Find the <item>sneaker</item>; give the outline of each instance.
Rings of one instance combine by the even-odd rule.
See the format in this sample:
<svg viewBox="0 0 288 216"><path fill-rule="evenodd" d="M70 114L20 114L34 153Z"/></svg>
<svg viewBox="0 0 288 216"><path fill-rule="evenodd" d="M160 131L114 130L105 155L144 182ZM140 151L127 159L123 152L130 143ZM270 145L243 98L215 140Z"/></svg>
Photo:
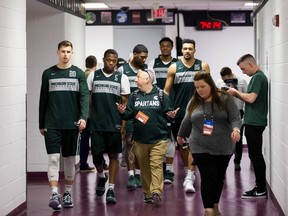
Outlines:
<svg viewBox="0 0 288 216"><path fill-rule="evenodd" d="M126 167L127 165L126 160L123 158L122 157L120 164L121 167Z"/></svg>
<svg viewBox="0 0 288 216"><path fill-rule="evenodd" d="M90 167L88 164L86 168L80 168L80 172L94 172L95 171L95 167Z"/></svg>
<svg viewBox="0 0 288 216"><path fill-rule="evenodd" d="M53 193L51 197L50 198L49 203L49 207L50 207L55 210L60 210L62 207L60 203L60 199L61 195L56 193Z"/></svg>
<svg viewBox="0 0 288 216"><path fill-rule="evenodd" d="M98 180L97 186L96 188L96 192L97 196L102 196L105 192L105 185L107 181L108 178L107 177L103 178L99 177Z"/></svg>
<svg viewBox="0 0 288 216"><path fill-rule="evenodd" d="M66 191L63 196L63 207L66 208L70 208L74 207L73 199L72 198L71 194L67 191Z"/></svg>
<svg viewBox="0 0 288 216"><path fill-rule="evenodd" d="M265 188L263 191L259 191L257 187L257 186L255 187L251 190L250 191L246 191L245 194L242 195L243 200L244 199L259 198L267 198L267 191Z"/></svg>
<svg viewBox="0 0 288 216"><path fill-rule="evenodd" d="M164 174L164 184L172 184L174 180L174 173L168 170L166 170Z"/></svg>
<svg viewBox="0 0 288 216"><path fill-rule="evenodd" d="M153 203L153 201L152 196L145 196L144 199L144 203Z"/></svg>
<svg viewBox="0 0 288 216"><path fill-rule="evenodd" d="M135 177L136 186L139 188L143 187L142 186L141 178L140 174L136 174Z"/></svg>
<svg viewBox="0 0 288 216"><path fill-rule="evenodd" d="M159 206L162 199L160 195L161 194L156 193L152 193L152 200L153 206L158 207Z"/></svg>
<svg viewBox="0 0 288 216"><path fill-rule="evenodd" d="M109 188L106 194L106 203L109 204L116 204L116 200L113 189L111 188Z"/></svg>
<svg viewBox="0 0 288 216"><path fill-rule="evenodd" d="M132 175L130 175L128 181L127 186L126 186L128 190L135 190L137 187L136 181L134 176Z"/></svg>
<svg viewBox="0 0 288 216"><path fill-rule="evenodd" d="M236 171L240 171L241 169L241 168L240 164L236 163L234 163L234 170Z"/></svg>
<svg viewBox="0 0 288 216"><path fill-rule="evenodd" d="M195 189L193 185L195 180L195 175L191 176L193 177L187 175L185 178L183 185L184 189L185 192L188 193L194 193L195 191Z"/></svg>

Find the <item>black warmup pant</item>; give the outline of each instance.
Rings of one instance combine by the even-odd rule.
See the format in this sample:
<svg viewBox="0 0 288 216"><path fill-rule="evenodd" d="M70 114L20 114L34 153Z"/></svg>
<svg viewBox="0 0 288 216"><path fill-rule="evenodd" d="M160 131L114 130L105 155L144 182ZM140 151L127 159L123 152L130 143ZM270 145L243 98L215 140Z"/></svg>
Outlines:
<svg viewBox="0 0 288 216"><path fill-rule="evenodd" d="M243 139L244 125L242 125L240 129L240 140L237 142L236 143L235 155L234 159L234 163L239 164L240 164L242 158L243 146ZM241 118L242 119L244 115L244 111L243 110L239 110Z"/></svg>
<svg viewBox="0 0 288 216"><path fill-rule="evenodd" d="M265 129L265 126L258 126L246 125L245 123L245 136L247 141L248 151L249 157L253 165L256 181L256 185L261 191L265 189L266 189L266 166L264 158L262 152L262 139L263 141L262 135Z"/></svg>
<svg viewBox="0 0 288 216"><path fill-rule="evenodd" d="M198 167L200 173L201 179L201 189L202 201L205 208L214 208L214 203L219 203L224 183L225 176L228 165L232 155L212 155L205 153L192 153L194 159Z"/></svg>
<svg viewBox="0 0 288 216"><path fill-rule="evenodd" d="M91 134L90 130L89 132L90 123L90 119L89 118L87 119L86 128L82 131L81 136L80 154L80 169L86 169L88 165L87 161L89 153L89 142Z"/></svg>

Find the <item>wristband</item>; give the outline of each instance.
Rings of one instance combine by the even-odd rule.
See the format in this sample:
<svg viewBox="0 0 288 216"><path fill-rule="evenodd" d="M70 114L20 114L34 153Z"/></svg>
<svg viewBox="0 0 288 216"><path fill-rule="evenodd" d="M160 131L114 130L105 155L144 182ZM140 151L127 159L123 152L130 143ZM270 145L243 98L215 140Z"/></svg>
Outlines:
<svg viewBox="0 0 288 216"><path fill-rule="evenodd" d="M240 130L238 129L233 129L233 133L234 131L239 133L240 135Z"/></svg>

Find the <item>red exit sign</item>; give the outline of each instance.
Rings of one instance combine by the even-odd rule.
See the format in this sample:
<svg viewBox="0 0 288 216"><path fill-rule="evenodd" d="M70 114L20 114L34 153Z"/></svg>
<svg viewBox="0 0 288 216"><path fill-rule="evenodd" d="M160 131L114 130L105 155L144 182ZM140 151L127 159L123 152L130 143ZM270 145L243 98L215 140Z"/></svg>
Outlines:
<svg viewBox="0 0 288 216"><path fill-rule="evenodd" d="M167 8L161 7L159 7L159 8L155 10L153 8L151 11L151 18L158 19L166 18L167 16Z"/></svg>
<svg viewBox="0 0 288 216"><path fill-rule="evenodd" d="M223 29L222 22L218 21L214 21L200 20L202 21L197 21L197 30L221 30Z"/></svg>

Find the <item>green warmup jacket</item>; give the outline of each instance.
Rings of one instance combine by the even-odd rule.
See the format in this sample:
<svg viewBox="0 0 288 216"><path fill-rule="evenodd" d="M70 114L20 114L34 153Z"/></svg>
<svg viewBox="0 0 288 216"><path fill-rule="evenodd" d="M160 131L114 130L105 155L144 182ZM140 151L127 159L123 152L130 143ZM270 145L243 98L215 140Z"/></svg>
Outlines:
<svg viewBox="0 0 288 216"><path fill-rule="evenodd" d="M129 97L127 107L125 113L120 116L123 120L133 119L133 124L134 128L133 139L138 142L146 144L154 144L162 140L167 140L168 131L167 124L168 116L167 118L166 112L173 110L168 95L163 92L163 97L161 101L159 93L160 88L154 85L151 93L145 93L137 90L135 90L139 92L133 97L134 93L131 93ZM149 117L149 118L145 124L136 118L139 111L140 111Z"/></svg>
<svg viewBox="0 0 288 216"><path fill-rule="evenodd" d="M67 69L60 69L55 65L44 71L42 75L42 82L40 95L39 110L39 129L49 128L52 129L75 129L77 128L76 124L80 118L81 119L87 120L89 103L89 92L84 72L80 69L73 65Z"/></svg>

